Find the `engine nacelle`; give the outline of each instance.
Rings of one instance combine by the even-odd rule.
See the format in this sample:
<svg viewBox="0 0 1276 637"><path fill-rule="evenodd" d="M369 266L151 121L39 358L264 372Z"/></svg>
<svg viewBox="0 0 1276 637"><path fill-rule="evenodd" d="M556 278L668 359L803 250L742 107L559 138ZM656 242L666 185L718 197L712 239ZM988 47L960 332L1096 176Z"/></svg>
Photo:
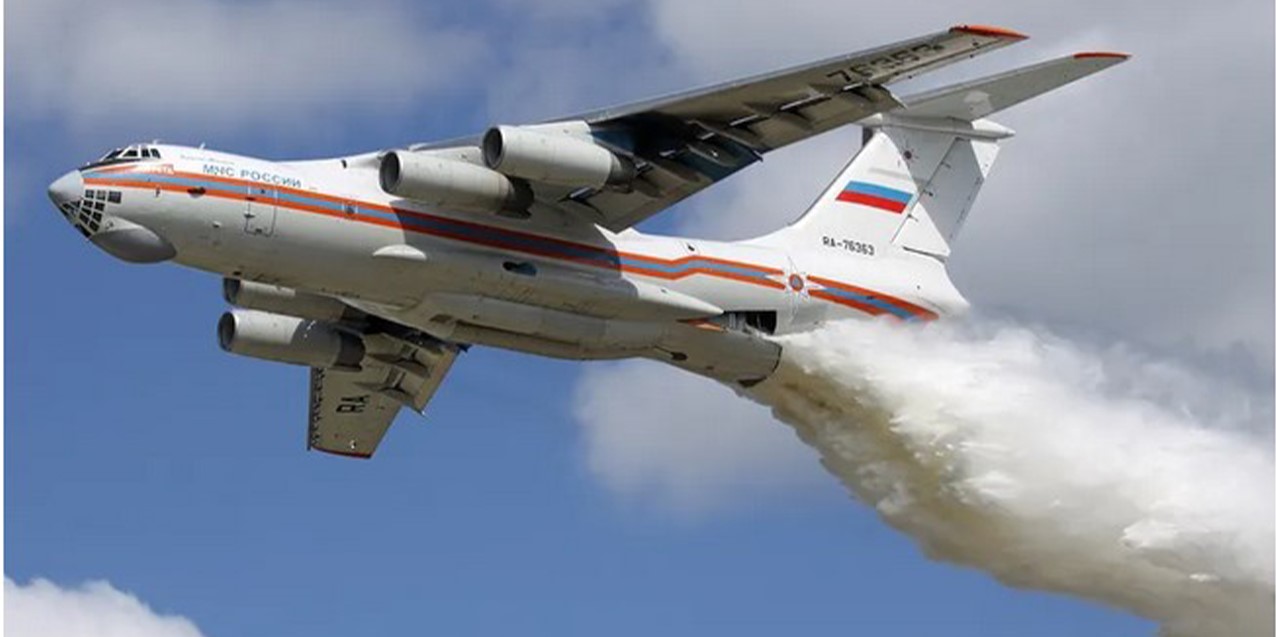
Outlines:
<svg viewBox="0 0 1276 637"><path fill-rule="evenodd" d="M577 128L587 131L588 127L582 123L565 123L545 126L525 127L500 126L489 129L482 139L483 159L487 166L504 174L538 182L556 185L599 188L606 185L626 185L635 178L634 162L590 141L586 132L579 134L570 134Z"/></svg>
<svg viewBox="0 0 1276 637"><path fill-rule="evenodd" d="M527 184L512 180L506 175L483 166L430 153L407 151L390 151L381 160L379 175L380 185L387 193L437 206L484 212L525 212L531 203L534 197Z"/></svg>
<svg viewBox="0 0 1276 637"><path fill-rule="evenodd" d="M219 344L224 351L246 356L280 362L329 369L358 369L365 353L365 347L360 337L326 322L254 310L237 309L223 314L217 326Z"/></svg>
<svg viewBox="0 0 1276 637"><path fill-rule="evenodd" d="M229 304L242 308L326 321L348 321L363 318L363 313L334 298L269 284L227 278L223 279L223 296Z"/></svg>

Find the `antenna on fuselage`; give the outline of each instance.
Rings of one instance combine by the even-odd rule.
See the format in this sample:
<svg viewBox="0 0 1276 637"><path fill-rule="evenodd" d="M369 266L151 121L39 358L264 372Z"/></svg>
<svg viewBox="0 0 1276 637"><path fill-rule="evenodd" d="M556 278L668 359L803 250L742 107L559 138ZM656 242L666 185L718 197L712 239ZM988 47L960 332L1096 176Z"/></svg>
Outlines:
<svg viewBox="0 0 1276 637"><path fill-rule="evenodd" d="M202 150L205 149L206 142L200 142L198 149Z"/></svg>

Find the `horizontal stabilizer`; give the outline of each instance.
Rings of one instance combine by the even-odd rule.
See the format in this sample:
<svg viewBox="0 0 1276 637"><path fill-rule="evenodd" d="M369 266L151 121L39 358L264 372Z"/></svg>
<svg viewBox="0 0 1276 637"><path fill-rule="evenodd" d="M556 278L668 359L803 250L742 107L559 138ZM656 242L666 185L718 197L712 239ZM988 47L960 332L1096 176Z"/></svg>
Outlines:
<svg viewBox="0 0 1276 637"><path fill-rule="evenodd" d="M968 82L950 86L901 99L906 106L890 112L892 116L904 115L910 118L949 118L965 121L977 120L1064 85L1125 61L1130 56L1120 53L1080 53Z"/></svg>

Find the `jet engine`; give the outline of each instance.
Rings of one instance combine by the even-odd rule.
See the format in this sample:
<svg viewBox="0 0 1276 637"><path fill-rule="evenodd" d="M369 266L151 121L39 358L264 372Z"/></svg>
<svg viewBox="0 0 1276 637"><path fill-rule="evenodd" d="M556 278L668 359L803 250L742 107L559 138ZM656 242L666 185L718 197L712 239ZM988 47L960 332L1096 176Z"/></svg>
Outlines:
<svg viewBox="0 0 1276 637"><path fill-rule="evenodd" d="M619 186L627 184L635 178L635 166L629 158L623 157L592 141L585 123L570 123L528 127L499 126L488 130L481 141L484 163L490 168L511 176L554 185L599 188L606 185Z"/></svg>
<svg viewBox="0 0 1276 637"><path fill-rule="evenodd" d="M403 151L390 151L381 160L379 172L380 185L385 192L402 197L438 206L484 212L525 212L533 200L533 194L527 184L512 179L504 174L480 165L425 152Z"/></svg>
<svg viewBox="0 0 1276 637"><path fill-rule="evenodd" d="M323 321L354 321L364 317L363 313L334 298L269 284L226 278L223 281L223 296L229 304L242 308L313 319Z"/></svg>
<svg viewBox="0 0 1276 637"><path fill-rule="evenodd" d="M362 337L326 322L254 310L237 309L222 314L217 327L219 344L224 351L251 357L292 364L329 369L358 369L365 353Z"/></svg>

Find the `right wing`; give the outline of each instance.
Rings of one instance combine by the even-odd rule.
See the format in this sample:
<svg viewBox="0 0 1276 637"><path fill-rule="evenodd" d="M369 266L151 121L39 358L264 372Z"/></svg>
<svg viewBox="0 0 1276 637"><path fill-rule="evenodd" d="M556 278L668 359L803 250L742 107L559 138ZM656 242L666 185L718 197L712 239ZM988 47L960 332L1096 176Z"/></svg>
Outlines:
<svg viewBox="0 0 1276 637"><path fill-rule="evenodd" d="M370 350L359 370L311 368L308 448L340 455L363 458L370 458L403 405L419 412L423 410L445 377L460 350L454 344L405 335L375 334L365 338Z"/></svg>
<svg viewBox="0 0 1276 637"><path fill-rule="evenodd" d="M994 27L963 25L909 40L760 75L666 96L553 120L541 126L586 124L595 140L634 161L638 174L629 188L577 188L537 182L530 183L536 204L583 218L613 231L622 231L760 160L765 153L902 105L885 86L1026 39L1021 33ZM421 151L466 147L478 152L479 139L466 138L437 143L412 145L408 150Z"/></svg>
<svg viewBox="0 0 1276 637"><path fill-rule="evenodd" d="M766 153L901 105L885 86L1026 39L1017 32L993 27L962 25L921 37L774 72L564 119L582 120L599 129L624 131L631 142L634 159L651 168L644 173L644 186L628 191L600 190L587 195L537 191L537 200L550 205L572 204L587 207L600 224L615 232L630 227L759 160Z"/></svg>
<svg viewBox="0 0 1276 637"><path fill-rule="evenodd" d="M643 117L668 117L690 125L706 124L749 141L746 145L760 152L773 150L844 123L853 122L887 104L899 105L888 92L871 90L893 82L902 81L1025 39L1023 34L996 27L961 25L947 30L864 51L833 57L812 63L662 97L567 118L599 125Z"/></svg>

